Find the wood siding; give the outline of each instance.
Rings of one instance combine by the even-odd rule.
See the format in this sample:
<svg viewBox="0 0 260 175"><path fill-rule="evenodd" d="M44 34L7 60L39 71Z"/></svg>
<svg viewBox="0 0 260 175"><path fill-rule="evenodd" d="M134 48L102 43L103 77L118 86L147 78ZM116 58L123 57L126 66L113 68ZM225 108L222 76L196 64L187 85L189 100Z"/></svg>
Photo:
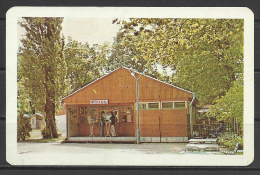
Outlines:
<svg viewBox="0 0 260 175"><path fill-rule="evenodd" d="M187 116L186 109L173 109L171 110L141 110L139 114L140 122L140 129L141 137L187 137Z"/></svg>
<svg viewBox="0 0 260 175"><path fill-rule="evenodd" d="M108 99L110 103L127 103L136 101L136 83L135 78L131 76L130 71L124 68L121 68L89 85L75 93L69 96L63 100L63 103L70 104L89 104L90 100L103 99ZM159 101L164 100L162 101L173 100L178 101L190 98L192 98L192 94L190 93L174 87L148 77L142 76L139 80L139 98L140 102L143 101Z"/></svg>
<svg viewBox="0 0 260 175"><path fill-rule="evenodd" d="M139 102L152 102L175 101L186 101L187 109L152 110L140 110L140 129L141 137L188 137L187 128L187 123L188 103L193 98L191 93L172 86L148 77L142 76L139 80ZM136 136L137 125L136 98L136 80L131 76L130 71L124 68L119 68L119 69L89 85L64 99L63 102L67 105L81 105L90 106L90 100L108 100L109 105L130 104L128 103L134 104L134 123L121 123L121 121L117 122L115 126L117 135L120 136ZM89 124L78 124L78 136L86 136L90 135L90 131ZM100 123L94 125L94 136L100 136L101 128ZM106 135L106 128L103 134ZM94 105L98 107L103 105ZM77 133L74 130L73 135ZM139 77L140 75L135 74Z"/></svg>

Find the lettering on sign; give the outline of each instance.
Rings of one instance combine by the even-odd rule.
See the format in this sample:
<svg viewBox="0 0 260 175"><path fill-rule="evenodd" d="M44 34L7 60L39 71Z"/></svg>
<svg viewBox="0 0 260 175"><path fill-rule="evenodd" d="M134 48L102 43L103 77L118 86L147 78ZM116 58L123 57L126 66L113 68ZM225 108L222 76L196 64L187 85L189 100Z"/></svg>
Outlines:
<svg viewBox="0 0 260 175"><path fill-rule="evenodd" d="M90 100L90 104L108 104L108 100Z"/></svg>

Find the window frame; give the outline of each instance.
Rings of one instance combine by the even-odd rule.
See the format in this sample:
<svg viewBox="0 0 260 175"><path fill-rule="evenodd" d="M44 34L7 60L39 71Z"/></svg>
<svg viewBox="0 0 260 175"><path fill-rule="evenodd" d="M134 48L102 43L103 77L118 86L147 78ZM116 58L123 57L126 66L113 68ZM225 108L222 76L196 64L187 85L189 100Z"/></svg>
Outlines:
<svg viewBox="0 0 260 175"><path fill-rule="evenodd" d="M174 109L174 101L162 101L161 104L161 109L163 110L167 110ZM172 103L172 108L163 108L163 103Z"/></svg>
<svg viewBox="0 0 260 175"><path fill-rule="evenodd" d="M139 110L148 110L148 105L147 104L149 103L145 102L139 102L138 106L139 108ZM147 109L140 109L140 105L139 107L140 104L145 104L146 108Z"/></svg>
<svg viewBox="0 0 260 175"><path fill-rule="evenodd" d="M118 112L118 120L120 117L120 123L130 123L134 123L134 104L121 104L117 106L119 107L118 108L120 112ZM128 112L130 113L125 112L127 113L121 113L122 109L121 107L123 106L127 106L125 107L129 106L133 109ZM128 121L127 118L129 116L131 116L131 122ZM123 122L123 118L125 119Z"/></svg>
<svg viewBox="0 0 260 175"><path fill-rule="evenodd" d="M187 109L187 102L186 101L174 101L173 108L174 109ZM184 102L185 106L184 108L175 108L175 103L183 103Z"/></svg>
<svg viewBox="0 0 260 175"><path fill-rule="evenodd" d="M160 110L161 108L160 102L147 102L147 110ZM149 104L154 104L152 103L156 104L155 103L159 105L157 109L151 109L149 108Z"/></svg>

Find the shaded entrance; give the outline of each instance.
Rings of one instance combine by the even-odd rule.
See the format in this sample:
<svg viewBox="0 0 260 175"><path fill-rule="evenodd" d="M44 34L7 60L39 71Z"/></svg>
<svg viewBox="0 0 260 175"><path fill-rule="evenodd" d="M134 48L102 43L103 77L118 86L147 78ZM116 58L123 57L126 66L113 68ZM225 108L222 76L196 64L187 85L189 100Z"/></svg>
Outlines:
<svg viewBox="0 0 260 175"><path fill-rule="evenodd" d="M116 117L115 129L116 131L116 136L133 137L135 136L134 123L134 117L133 104L120 104L114 105L108 104L110 105L97 105L79 106L79 111L78 116L79 114L78 120L79 118L78 125L78 135L81 136L87 136L100 137L101 133L101 112L104 111L105 124L104 129L104 136L106 136L108 132L111 135L110 127L111 129L110 120L110 112L113 111Z"/></svg>

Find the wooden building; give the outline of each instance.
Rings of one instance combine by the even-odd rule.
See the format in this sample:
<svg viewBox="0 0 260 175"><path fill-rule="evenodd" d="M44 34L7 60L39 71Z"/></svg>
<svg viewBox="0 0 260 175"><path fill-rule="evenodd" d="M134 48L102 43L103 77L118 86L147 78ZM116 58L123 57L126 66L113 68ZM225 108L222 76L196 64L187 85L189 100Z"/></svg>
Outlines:
<svg viewBox="0 0 260 175"><path fill-rule="evenodd" d="M68 96L63 99L62 102L66 107L67 127L67 138L93 135L91 136L99 137L101 132L100 119L101 110L105 112L105 117L109 120L109 112L113 110L116 114L117 121L115 125L116 135L119 137L136 137L137 123L136 96L136 81L128 68L120 67L109 74L89 84ZM148 76L144 75L139 80L139 117L141 142L186 142L192 131L192 126L195 116L195 107L198 102L193 93L187 90L163 82ZM138 78L141 74L139 73L135 73ZM108 133L105 126L105 135ZM189 113L193 113L190 117ZM109 127L109 121L107 127Z"/></svg>
<svg viewBox="0 0 260 175"><path fill-rule="evenodd" d="M32 115L28 115L27 113L26 117L30 118L30 122L32 130L33 129L41 129L42 125L43 125L45 124L44 115L40 113L36 113Z"/></svg>

